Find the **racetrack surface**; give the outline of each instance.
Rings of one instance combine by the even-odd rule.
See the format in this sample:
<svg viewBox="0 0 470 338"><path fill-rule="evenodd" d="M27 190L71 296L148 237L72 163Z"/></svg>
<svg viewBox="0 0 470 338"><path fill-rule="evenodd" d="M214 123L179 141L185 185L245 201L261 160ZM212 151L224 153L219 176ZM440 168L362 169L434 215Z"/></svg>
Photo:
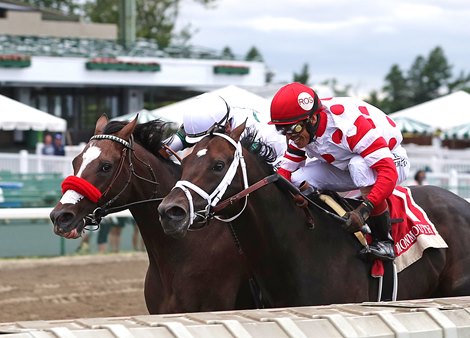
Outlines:
<svg viewBox="0 0 470 338"><path fill-rule="evenodd" d="M148 314L145 304L143 292L144 279L148 264L148 259L146 253L124 253L117 254L74 256L48 258L26 259L8 259L0 260L0 323L37 320L54 320L75 318L144 315Z"/></svg>

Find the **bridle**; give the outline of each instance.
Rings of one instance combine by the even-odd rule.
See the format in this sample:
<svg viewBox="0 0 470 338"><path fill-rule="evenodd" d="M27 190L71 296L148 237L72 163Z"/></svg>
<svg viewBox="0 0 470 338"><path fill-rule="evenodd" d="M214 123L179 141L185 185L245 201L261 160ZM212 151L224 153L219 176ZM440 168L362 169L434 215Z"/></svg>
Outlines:
<svg viewBox="0 0 470 338"><path fill-rule="evenodd" d="M198 217L204 220L198 223L207 223L208 220L212 218L225 222L231 222L240 216L246 208L248 200L248 195L244 196L245 200L242 210L234 216L229 218L223 218L213 214L212 208L216 206L228 188L236 174L239 166L241 167L243 180L243 188L248 189L248 182L246 164L242 152L242 146L240 142L236 142L232 138L225 134L215 132L206 136L215 136L221 137L228 141L235 149L233 160L224 177L212 193L208 193L196 185L186 180L181 180L176 183L173 189L178 188L183 191L188 201L190 210L189 223L190 227L193 223L197 216ZM207 201L207 205L205 209L195 212L190 189Z"/></svg>
<svg viewBox="0 0 470 338"><path fill-rule="evenodd" d="M92 230L96 230L102 218L109 214L127 209L132 206L139 204L161 201L164 197L156 198L158 192L157 187L159 184L154 171L150 164L146 163L136 155L133 145L134 142L132 134L128 141L114 135L102 134L91 136L90 141L95 140L110 140L120 144L123 146L122 153L118 167L113 176L109 185L101 195L97 203L98 207L96 207L92 213L88 215L83 219L84 225L84 229ZM148 199L134 202L115 207L111 207L121 196L124 193L131 183L132 177L142 180L151 184L155 185L155 189L152 194L152 197ZM127 157L129 164L129 175L124 185L118 193L100 206L99 203L111 190L115 184L123 169ZM150 173L152 179L148 179L137 174L134 167L133 158L138 161L144 164L147 169ZM61 185L66 184L68 180L77 180L76 176L68 176ZM85 181L87 185L92 185L83 179L79 178L78 179Z"/></svg>

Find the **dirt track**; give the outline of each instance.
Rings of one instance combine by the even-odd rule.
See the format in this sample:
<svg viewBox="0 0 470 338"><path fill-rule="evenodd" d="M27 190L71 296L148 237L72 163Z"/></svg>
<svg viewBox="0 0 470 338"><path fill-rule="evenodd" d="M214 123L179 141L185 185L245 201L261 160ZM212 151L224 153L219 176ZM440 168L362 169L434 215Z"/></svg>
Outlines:
<svg viewBox="0 0 470 338"><path fill-rule="evenodd" d="M148 314L144 301L143 290L143 285L148 262L146 253L119 254L61 257L44 259L28 259L0 260L0 323L35 320L49 320L88 317L125 316L130 315Z"/></svg>

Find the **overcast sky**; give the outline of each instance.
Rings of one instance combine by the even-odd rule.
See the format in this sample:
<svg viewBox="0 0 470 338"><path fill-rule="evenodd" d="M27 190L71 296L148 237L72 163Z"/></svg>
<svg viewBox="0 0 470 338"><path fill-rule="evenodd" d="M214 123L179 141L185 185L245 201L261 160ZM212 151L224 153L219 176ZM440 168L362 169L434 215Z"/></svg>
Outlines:
<svg viewBox="0 0 470 338"><path fill-rule="evenodd" d="M303 64L309 64L311 85L329 78L336 78L340 84L351 84L357 96L382 87L384 78L393 64L398 64L403 71L407 71L416 57L420 55L427 57L430 51L437 46L442 47L455 75L462 70L470 73L470 0L464 0L273 0L219 0L216 9L205 9L191 0L185 0L183 4L178 23L190 23L199 30L192 39L192 44L220 50L226 46L230 47L235 54L244 56L252 46L256 46L263 56L266 63L275 73L274 82L291 82L294 72L300 72Z"/></svg>

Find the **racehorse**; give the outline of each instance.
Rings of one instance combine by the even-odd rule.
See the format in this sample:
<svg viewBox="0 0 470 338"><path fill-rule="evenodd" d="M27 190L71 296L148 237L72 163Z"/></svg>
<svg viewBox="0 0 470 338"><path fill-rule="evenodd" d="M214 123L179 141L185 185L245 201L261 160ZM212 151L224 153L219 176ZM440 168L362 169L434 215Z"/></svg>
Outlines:
<svg viewBox="0 0 470 338"><path fill-rule="evenodd" d="M182 178L165 198L158 208L162 225L166 234L182 238L193 222L203 222L211 217L231 218L238 238L266 302L272 307L298 306L371 301L377 301L378 282L370 276L371 262L366 262L357 255L362 246L357 239L341 227L341 217L333 217L326 210L313 206L314 228L306 226L306 216L282 186L274 183L260 184L258 189L252 189L247 197L243 192L271 177L276 175L263 157L262 151L249 151L262 149L259 143L242 147L239 139L245 126L241 124L228 135L215 132L201 140L182 164ZM398 290L397 299L411 299L470 295L470 257L466 246L470 240L470 206L465 200L446 190L433 186L418 186L411 188L413 198L424 210L448 245L447 249L425 249L422 257L398 274ZM221 203L226 208L218 208Z"/></svg>
<svg viewBox="0 0 470 338"><path fill-rule="evenodd" d="M87 223L98 223L103 214L129 208L140 231L148 254L149 264L145 279L144 292L147 307L150 314L240 309L253 308L254 306L247 281L246 269L242 264L232 236L225 225L218 222L211 223L209 231L193 232L183 241L178 241L164 235L158 219L157 207L162 198L169 192L180 176L180 166L158 153L162 146L162 136L169 133L169 126L158 120L136 125L136 120L129 123L114 121L108 122L107 116L102 116L97 121L94 135L82 151L73 161L74 175L66 178L62 184L64 194L50 214L55 233L66 238L78 238Z"/></svg>

